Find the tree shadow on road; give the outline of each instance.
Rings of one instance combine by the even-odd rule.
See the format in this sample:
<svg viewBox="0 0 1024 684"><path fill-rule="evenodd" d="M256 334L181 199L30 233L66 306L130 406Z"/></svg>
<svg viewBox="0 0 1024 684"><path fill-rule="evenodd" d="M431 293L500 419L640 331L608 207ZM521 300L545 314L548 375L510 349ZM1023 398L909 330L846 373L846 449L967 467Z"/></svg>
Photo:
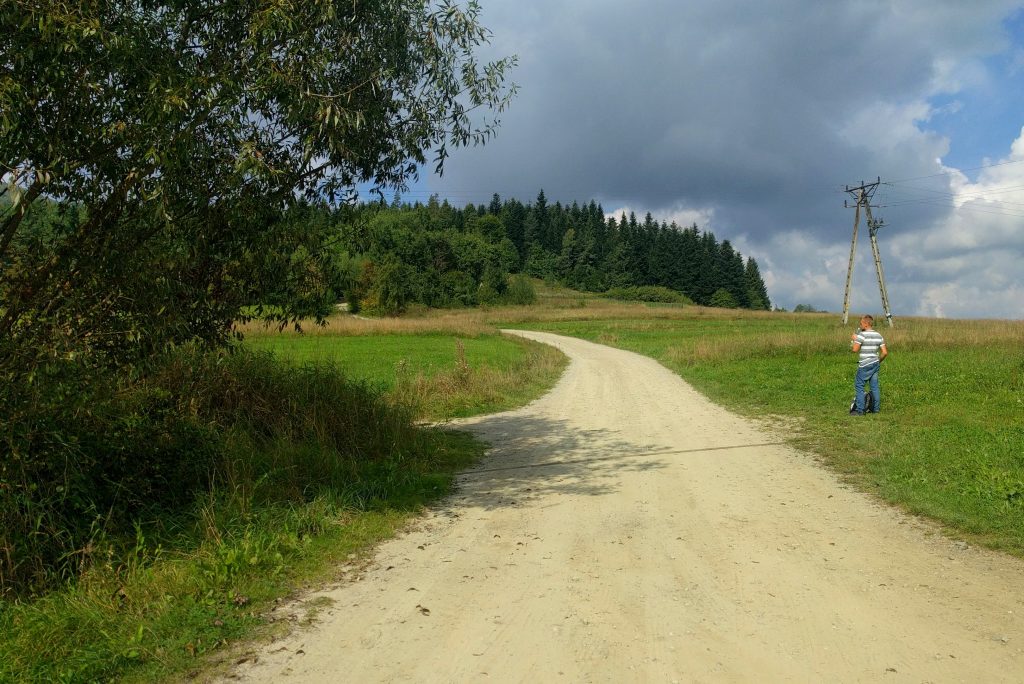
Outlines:
<svg viewBox="0 0 1024 684"><path fill-rule="evenodd" d="M601 496L616 492L623 473L652 471L664 468L669 464L658 455L674 452L672 448L660 445L647 445L624 439L615 430L603 429L579 430L566 421L530 416L500 414L477 421L465 427L471 432L494 446L479 466L459 474L457 491L449 505L469 505L489 509L525 505L534 500L552 495Z"/></svg>

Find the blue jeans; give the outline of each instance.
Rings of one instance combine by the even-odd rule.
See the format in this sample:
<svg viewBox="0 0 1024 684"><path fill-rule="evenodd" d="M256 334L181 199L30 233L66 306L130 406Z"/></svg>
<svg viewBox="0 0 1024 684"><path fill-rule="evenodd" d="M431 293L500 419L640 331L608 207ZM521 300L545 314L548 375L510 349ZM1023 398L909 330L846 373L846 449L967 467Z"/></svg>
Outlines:
<svg viewBox="0 0 1024 684"><path fill-rule="evenodd" d="M865 402L865 385L869 383L874 402L873 412L878 412L880 407L880 390L879 386L878 373L880 366L879 361L872 364L858 368L855 378L855 410L862 413L864 412Z"/></svg>

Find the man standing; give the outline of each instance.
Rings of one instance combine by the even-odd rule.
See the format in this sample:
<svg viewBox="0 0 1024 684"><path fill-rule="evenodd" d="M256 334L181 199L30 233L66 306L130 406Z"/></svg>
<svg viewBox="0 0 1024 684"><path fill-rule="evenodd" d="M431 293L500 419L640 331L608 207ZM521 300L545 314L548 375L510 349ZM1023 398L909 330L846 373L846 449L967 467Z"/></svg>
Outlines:
<svg viewBox="0 0 1024 684"><path fill-rule="evenodd" d="M873 399L873 405L872 412L877 413L880 408L880 392L878 374L881 362L887 357L888 351L882 335L873 329L873 316L865 315L860 320L860 327L857 333L851 335L851 350L859 355L858 369L855 378L855 406L850 410L851 415L863 415L865 411L865 385L869 383Z"/></svg>

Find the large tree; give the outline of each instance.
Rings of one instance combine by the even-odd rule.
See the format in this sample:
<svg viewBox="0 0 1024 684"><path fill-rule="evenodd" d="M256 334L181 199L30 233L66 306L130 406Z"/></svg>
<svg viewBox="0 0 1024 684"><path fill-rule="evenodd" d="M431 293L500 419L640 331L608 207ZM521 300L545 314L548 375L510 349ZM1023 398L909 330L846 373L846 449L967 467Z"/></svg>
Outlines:
<svg viewBox="0 0 1024 684"><path fill-rule="evenodd" d="M279 212L300 198L313 202L342 199L360 184L403 189L429 155L440 170L451 147L487 141L498 121L470 117L474 110L501 112L516 88L505 83L513 58L481 65L473 54L488 38L475 1L461 7L448 0L229 0L214 3L198 0L5 0L0 15L0 204L0 347L17 351L20 367L32 366L39 350L60 357L87 355L105 362L136 359L165 344L191 339L223 341L242 305L257 298L274 275L286 272L296 246L308 237L281 225ZM32 220L56 206L74 208L52 221ZM9 381L15 363L0 362Z"/></svg>

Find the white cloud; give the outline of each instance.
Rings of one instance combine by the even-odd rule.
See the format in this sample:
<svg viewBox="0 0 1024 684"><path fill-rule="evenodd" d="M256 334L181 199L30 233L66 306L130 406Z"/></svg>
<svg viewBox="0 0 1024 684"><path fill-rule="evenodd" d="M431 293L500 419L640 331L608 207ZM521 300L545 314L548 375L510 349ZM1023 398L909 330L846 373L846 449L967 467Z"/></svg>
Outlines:
<svg viewBox="0 0 1024 684"><path fill-rule="evenodd" d="M703 231L713 231L714 208L690 208L679 205L667 210L650 211L652 217L660 223L675 224L681 228L686 228L695 224ZM635 213L639 219L643 218L649 210L645 209L636 209L627 205L624 205L612 211L605 211L606 218L614 218L618 220L624 213L627 217L630 213Z"/></svg>
<svg viewBox="0 0 1024 684"><path fill-rule="evenodd" d="M1023 318L1024 312L1021 308L1021 302L1024 298L1024 288L1018 285L1001 291L995 291L958 282L944 284L928 285L922 289L919 307L911 312L915 315L935 317L964 318Z"/></svg>

